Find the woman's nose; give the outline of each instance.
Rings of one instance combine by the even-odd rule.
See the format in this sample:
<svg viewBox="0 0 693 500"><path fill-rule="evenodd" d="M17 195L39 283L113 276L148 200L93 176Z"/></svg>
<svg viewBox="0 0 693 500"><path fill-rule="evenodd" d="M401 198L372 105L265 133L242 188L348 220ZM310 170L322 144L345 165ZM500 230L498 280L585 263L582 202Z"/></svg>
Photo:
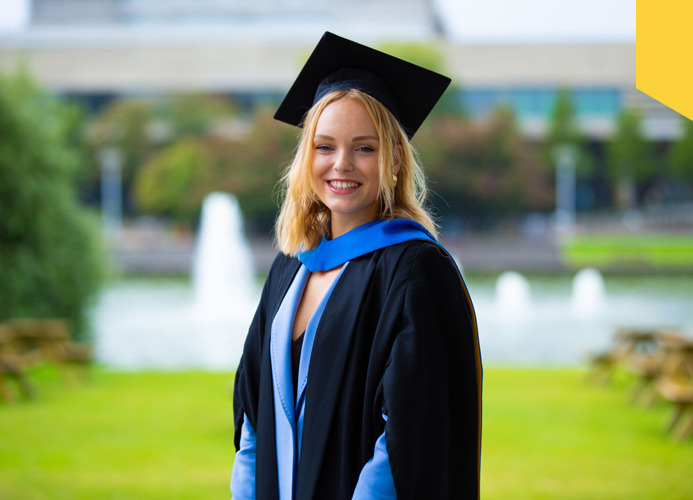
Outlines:
<svg viewBox="0 0 693 500"><path fill-rule="evenodd" d="M334 164L333 165L333 170L340 172L349 171L353 170L352 158L348 150L342 150L336 155Z"/></svg>

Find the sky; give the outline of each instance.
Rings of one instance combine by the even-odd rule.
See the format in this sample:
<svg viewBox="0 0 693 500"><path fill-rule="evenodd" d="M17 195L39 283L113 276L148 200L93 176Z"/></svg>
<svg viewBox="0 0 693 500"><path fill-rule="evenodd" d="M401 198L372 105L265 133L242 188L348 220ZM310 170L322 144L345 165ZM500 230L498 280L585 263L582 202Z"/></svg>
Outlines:
<svg viewBox="0 0 693 500"><path fill-rule="evenodd" d="M446 27L454 40L473 43L538 42L635 42L636 16L636 0L435 0L440 7L443 19L449 20Z"/></svg>
<svg viewBox="0 0 693 500"><path fill-rule="evenodd" d="M21 28L28 20L28 0L0 0L0 31L15 31Z"/></svg>
<svg viewBox="0 0 693 500"><path fill-rule="evenodd" d="M439 9L451 39L461 42L476 43L604 42L635 42L635 22L636 0L434 0ZM5 32L21 30L28 20L28 0L0 0L0 30Z"/></svg>

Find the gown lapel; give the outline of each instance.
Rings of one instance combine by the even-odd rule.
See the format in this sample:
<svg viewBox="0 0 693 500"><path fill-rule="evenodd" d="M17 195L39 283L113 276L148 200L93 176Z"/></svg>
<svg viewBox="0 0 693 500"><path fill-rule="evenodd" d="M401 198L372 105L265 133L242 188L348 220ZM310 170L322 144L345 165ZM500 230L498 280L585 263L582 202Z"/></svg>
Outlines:
<svg viewBox="0 0 693 500"><path fill-rule="evenodd" d="M274 401L275 433L279 494L280 500L290 500L293 496L294 460L296 453L294 438L296 428L291 363L291 329L298 304L310 274L308 270L302 266L296 276L274 318L272 325L270 347Z"/></svg>
<svg viewBox="0 0 693 500"><path fill-rule="evenodd" d="M305 403L304 395L307 382L312 349L323 312L341 276L349 264L347 261L325 294L310 319L306 329L299 368L297 388L298 395L295 399L292 379L291 334L295 314L310 274L305 265L300 268L286 294L273 320L270 344L274 402L275 432L279 496L280 500L293 498L293 485L295 485L297 459L300 455Z"/></svg>
<svg viewBox="0 0 693 500"><path fill-rule="evenodd" d="M275 297L267 316L273 320L265 325L265 336L262 351L262 372L271 376L260 376L260 391L257 416L257 457L270 457L272 458L256 461L256 476L263 479L256 482L256 498L279 499L279 480L276 460L277 452L277 444L275 440L274 384L272 378L271 343L272 338L271 331L274 319L301 265L297 259L286 259L277 270L277 282L272 293Z"/></svg>
<svg viewBox="0 0 693 500"><path fill-rule="evenodd" d="M306 328L300 360L297 383L297 392L295 414L297 417L297 435L298 457L301 453L303 426L305 414L305 395L313 348L318 328L326 306L329 301L333 291L345 270L348 266L350 262L346 262L321 300L311 317Z"/></svg>
<svg viewBox="0 0 693 500"><path fill-rule="evenodd" d="M334 288L333 292L325 307L315 335L309 369L309 374L303 396L307 401L305 405L303 427L311 431L303 435L296 495L296 500L306 500L311 499L315 490L335 410L351 344L355 333L359 309L361 305L360 300L348 300L353 297L365 297L372 270L367 262L355 262L351 261Z"/></svg>

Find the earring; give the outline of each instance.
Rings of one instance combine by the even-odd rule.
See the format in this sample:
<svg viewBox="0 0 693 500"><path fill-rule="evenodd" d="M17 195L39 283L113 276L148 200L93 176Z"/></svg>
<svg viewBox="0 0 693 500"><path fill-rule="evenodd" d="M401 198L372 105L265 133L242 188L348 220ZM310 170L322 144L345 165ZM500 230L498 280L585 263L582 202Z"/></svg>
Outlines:
<svg viewBox="0 0 693 500"><path fill-rule="evenodd" d="M395 175L393 175L392 178L393 181L396 185L398 178L397 180L397 176Z"/></svg>

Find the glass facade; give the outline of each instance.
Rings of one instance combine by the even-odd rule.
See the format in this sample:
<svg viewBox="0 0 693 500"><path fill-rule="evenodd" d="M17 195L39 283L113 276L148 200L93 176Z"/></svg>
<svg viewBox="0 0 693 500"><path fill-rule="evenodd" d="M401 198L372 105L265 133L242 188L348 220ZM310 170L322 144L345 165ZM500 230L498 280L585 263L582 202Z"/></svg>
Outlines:
<svg viewBox="0 0 693 500"><path fill-rule="evenodd" d="M514 88L469 88L459 91L459 96L467 113L474 118L478 118L488 114L501 104L509 105L514 111L518 118L546 118L551 114L558 92L557 88L512 87ZM587 87L583 88L573 88L570 92L575 110L578 117L594 117L615 118L621 107L621 91L616 88Z"/></svg>

